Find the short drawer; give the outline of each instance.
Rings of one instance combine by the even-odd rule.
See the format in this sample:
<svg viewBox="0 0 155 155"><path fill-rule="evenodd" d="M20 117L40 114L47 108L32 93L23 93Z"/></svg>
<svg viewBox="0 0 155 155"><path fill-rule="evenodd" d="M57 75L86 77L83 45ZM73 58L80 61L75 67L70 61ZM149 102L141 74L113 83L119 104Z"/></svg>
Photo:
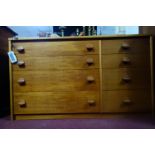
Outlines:
<svg viewBox="0 0 155 155"><path fill-rule="evenodd" d="M103 91L103 103L102 108L103 112L111 113L116 112L147 112L151 111L151 101L150 90L146 90L148 89L144 90L127 90L109 91Z"/></svg>
<svg viewBox="0 0 155 155"><path fill-rule="evenodd" d="M120 69L104 69L103 72L103 90L107 90L124 89L129 89L146 88L150 88L150 74L149 69L146 69L146 70L142 68L137 69L131 68L124 68Z"/></svg>
<svg viewBox="0 0 155 155"><path fill-rule="evenodd" d="M88 69L99 68L99 57L98 55L80 56L61 56L43 57L24 57L24 55L20 55L19 57L18 55L18 63L13 65L13 70L16 71L25 70L23 71L42 70L56 70L73 69Z"/></svg>
<svg viewBox="0 0 155 155"><path fill-rule="evenodd" d="M137 53L141 54L144 53L149 53L149 38L132 38L128 39L120 39L106 40L102 40L102 54L106 54L123 53L128 53L132 54Z"/></svg>
<svg viewBox="0 0 155 155"><path fill-rule="evenodd" d="M150 67L149 54L132 54L134 55L130 54L109 54L111 55L107 54L109 55L102 55L102 67L103 69L118 68L148 68Z"/></svg>
<svg viewBox="0 0 155 155"><path fill-rule="evenodd" d="M60 114L67 113L94 113L99 112L100 108L99 97L99 92L83 91L79 91L81 92L37 92L19 93L15 93L14 96L14 114L49 114L62 113Z"/></svg>
<svg viewBox="0 0 155 155"><path fill-rule="evenodd" d="M81 55L85 55L90 54L88 55L94 54L98 54L99 52L99 41L39 41L37 42L17 42L13 43L13 49L15 52L15 53L17 56L22 54L27 57L41 57L58 56Z"/></svg>
<svg viewBox="0 0 155 155"><path fill-rule="evenodd" d="M46 91L70 91L79 90L77 91L86 90L98 90L99 88L99 69L92 69L90 70L54 70L50 72L51 71L14 71L13 74L13 88L14 92L28 92L33 91L31 92Z"/></svg>

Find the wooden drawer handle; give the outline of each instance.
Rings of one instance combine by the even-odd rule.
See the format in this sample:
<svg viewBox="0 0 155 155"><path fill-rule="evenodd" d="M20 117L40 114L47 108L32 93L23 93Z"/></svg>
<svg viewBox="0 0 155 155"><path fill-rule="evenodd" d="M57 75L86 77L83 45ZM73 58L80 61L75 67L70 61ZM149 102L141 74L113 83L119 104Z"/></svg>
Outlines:
<svg viewBox="0 0 155 155"><path fill-rule="evenodd" d="M92 76L87 76L87 81L90 82L90 83L95 81L94 77Z"/></svg>
<svg viewBox="0 0 155 155"><path fill-rule="evenodd" d="M129 49L130 47L131 46L127 43L124 43L120 46L124 49Z"/></svg>
<svg viewBox="0 0 155 155"><path fill-rule="evenodd" d="M90 51L94 49L94 46L90 44L88 44L87 46L86 44L86 48L89 52Z"/></svg>
<svg viewBox="0 0 155 155"><path fill-rule="evenodd" d="M17 51L21 53L22 52L24 52L24 47L22 46L18 46L17 49Z"/></svg>
<svg viewBox="0 0 155 155"><path fill-rule="evenodd" d="M18 105L21 107L25 107L26 105L26 101L24 100L22 100L18 102Z"/></svg>
<svg viewBox="0 0 155 155"><path fill-rule="evenodd" d="M25 83L25 79L24 78L20 78L19 80L18 78L18 82L20 85L24 85Z"/></svg>
<svg viewBox="0 0 155 155"><path fill-rule="evenodd" d="M123 99L123 104L126 105L131 105L132 103L133 102L129 99L125 99L124 101Z"/></svg>
<svg viewBox="0 0 155 155"><path fill-rule="evenodd" d="M122 62L125 64L130 64L131 62L131 60L129 58L125 57L122 59Z"/></svg>
<svg viewBox="0 0 155 155"><path fill-rule="evenodd" d="M25 62L21 60L17 62L18 66L20 67L25 66Z"/></svg>
<svg viewBox="0 0 155 155"><path fill-rule="evenodd" d="M86 62L87 62L88 65L90 65L94 64L94 62L93 58L87 58Z"/></svg>
<svg viewBox="0 0 155 155"><path fill-rule="evenodd" d="M95 100L88 100L87 102L90 106L94 106L96 104Z"/></svg>
<svg viewBox="0 0 155 155"><path fill-rule="evenodd" d="M130 82L131 80L132 79L128 76L125 76L121 79L125 82Z"/></svg>

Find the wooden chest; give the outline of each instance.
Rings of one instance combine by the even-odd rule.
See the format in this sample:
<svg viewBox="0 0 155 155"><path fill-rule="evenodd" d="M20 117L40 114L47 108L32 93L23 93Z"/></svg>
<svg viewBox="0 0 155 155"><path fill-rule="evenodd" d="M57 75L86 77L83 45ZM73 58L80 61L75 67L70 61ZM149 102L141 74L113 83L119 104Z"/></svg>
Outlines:
<svg viewBox="0 0 155 155"><path fill-rule="evenodd" d="M18 61L15 65L10 63L10 79L11 83L10 87L11 93L11 114L13 119L27 119L62 118L97 117L120 114L123 115L134 113L144 113L153 111L153 81L152 48L152 37L150 36L131 35L131 36L87 37L46 38L34 39L35 38L25 39L10 39L10 50L14 51L17 57Z"/></svg>

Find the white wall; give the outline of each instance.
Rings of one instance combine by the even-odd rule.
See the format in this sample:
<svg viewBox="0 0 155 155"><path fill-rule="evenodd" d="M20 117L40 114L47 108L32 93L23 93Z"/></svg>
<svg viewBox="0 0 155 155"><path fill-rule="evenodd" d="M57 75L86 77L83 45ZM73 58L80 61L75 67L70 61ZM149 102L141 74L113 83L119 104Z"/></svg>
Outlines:
<svg viewBox="0 0 155 155"><path fill-rule="evenodd" d="M17 33L19 37L34 37L38 36L38 33L41 32L52 32L53 34L53 26L9 26L11 29Z"/></svg>
<svg viewBox="0 0 155 155"><path fill-rule="evenodd" d="M97 34L100 35L104 35L119 34L139 34L139 27L137 26L98 26L97 29Z"/></svg>
<svg viewBox="0 0 155 155"><path fill-rule="evenodd" d="M139 34L139 26L116 26L115 33L116 34Z"/></svg>
<svg viewBox="0 0 155 155"><path fill-rule="evenodd" d="M126 26L126 34L139 34L139 26Z"/></svg>

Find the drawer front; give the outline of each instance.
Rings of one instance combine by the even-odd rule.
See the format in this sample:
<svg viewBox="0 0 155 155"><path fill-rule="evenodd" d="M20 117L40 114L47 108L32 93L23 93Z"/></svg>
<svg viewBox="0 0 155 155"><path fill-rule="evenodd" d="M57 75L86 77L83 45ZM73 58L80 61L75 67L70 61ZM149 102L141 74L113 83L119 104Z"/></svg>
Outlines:
<svg viewBox="0 0 155 155"><path fill-rule="evenodd" d="M95 92L88 91L85 91L81 92L34 92L22 93L18 93L14 94L14 114L40 114L69 113L94 113L99 112L99 92L95 91ZM23 103L25 104L20 104Z"/></svg>
<svg viewBox="0 0 155 155"><path fill-rule="evenodd" d="M51 70L58 69L56 70L71 69L86 69L99 68L99 57L98 55L82 56L62 56L44 57L24 57L24 55L19 55L18 58L19 64L14 64L13 66L13 70L16 71L25 70L23 71L40 70ZM20 64L20 62L22 62L25 64Z"/></svg>
<svg viewBox="0 0 155 155"><path fill-rule="evenodd" d="M22 54L29 57L45 57L54 56L77 55L98 54L99 52L99 42L97 41L51 41L45 42L47 41L40 41L38 42L19 42L13 43L13 49L15 52L15 53L17 56Z"/></svg>
<svg viewBox="0 0 155 155"><path fill-rule="evenodd" d="M150 65L149 60L149 54L144 54L146 55L142 54L109 54L111 55L107 54L109 55L102 55L102 65L103 69L106 68L106 69L115 68L125 68L123 67L131 68L129 67L136 68L149 68Z"/></svg>
<svg viewBox="0 0 155 155"><path fill-rule="evenodd" d="M150 74L149 70L139 69L124 68L120 69L104 69L103 72L103 90L107 90L124 89L131 89L146 88L150 88Z"/></svg>
<svg viewBox="0 0 155 155"><path fill-rule="evenodd" d="M107 40L102 40L102 54L106 54L123 53L130 53L132 54L137 53L141 54L144 53L148 53L149 51L149 38L132 38L130 39L123 39Z"/></svg>
<svg viewBox="0 0 155 155"><path fill-rule="evenodd" d="M98 90L99 88L99 70L92 69L90 70L54 70L50 72L48 71L19 71L13 72L13 88L14 92L28 92L33 91L31 92L44 91L70 91L79 90L77 91L86 90Z"/></svg>
<svg viewBox="0 0 155 155"><path fill-rule="evenodd" d="M118 91L103 91L103 106L102 108L103 112L109 112L107 113L116 112L144 112L151 111L151 103L150 90L131 90L133 91L125 90L120 90Z"/></svg>

